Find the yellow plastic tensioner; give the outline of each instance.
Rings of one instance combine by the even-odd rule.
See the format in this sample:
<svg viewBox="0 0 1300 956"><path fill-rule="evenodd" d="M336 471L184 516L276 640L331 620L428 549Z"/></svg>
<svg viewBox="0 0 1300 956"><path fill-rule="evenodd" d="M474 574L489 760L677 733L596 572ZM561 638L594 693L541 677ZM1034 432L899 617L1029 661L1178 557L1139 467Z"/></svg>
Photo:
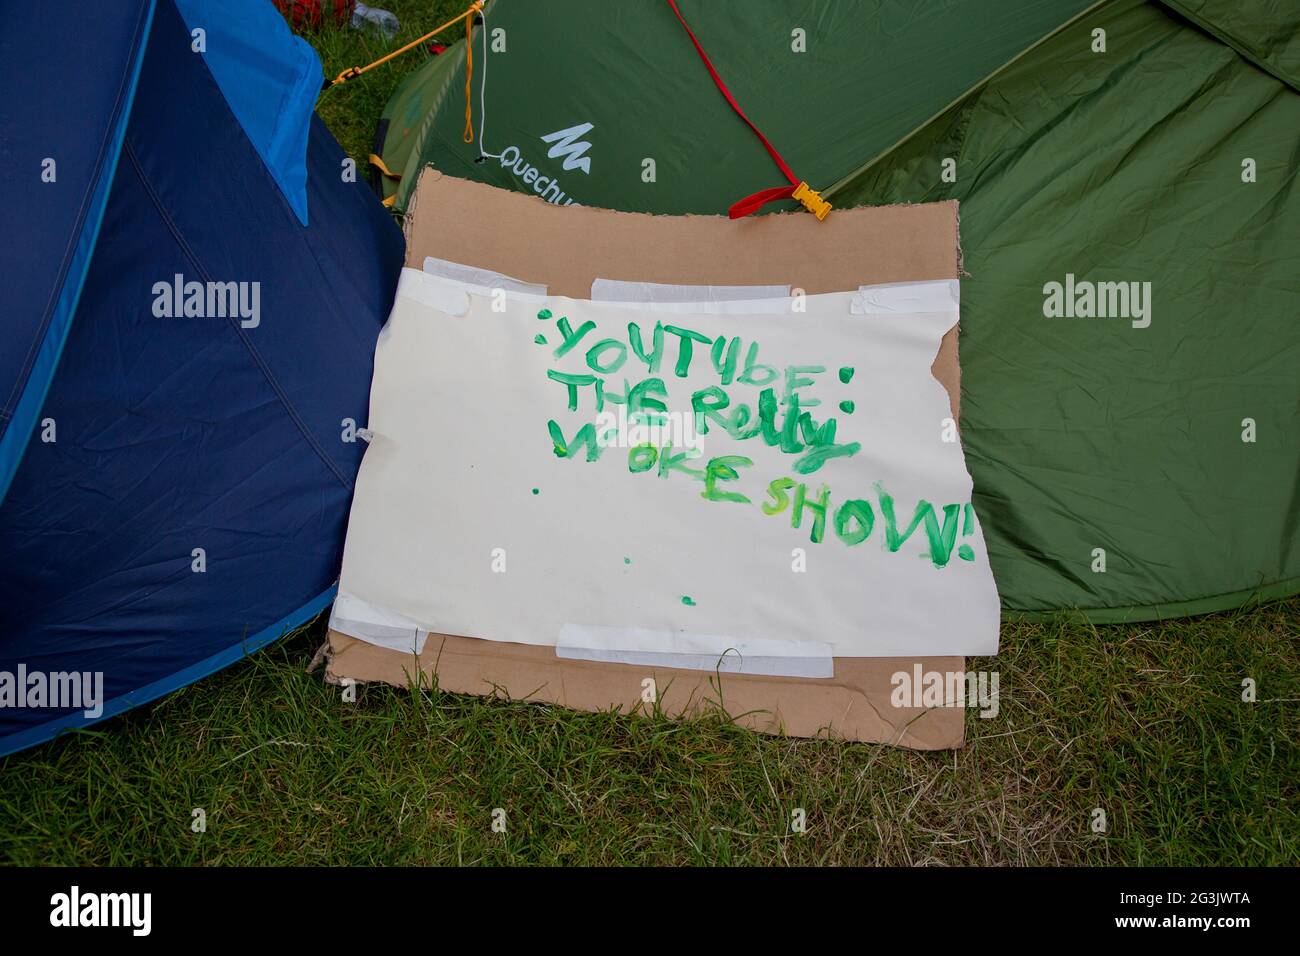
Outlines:
<svg viewBox="0 0 1300 956"><path fill-rule="evenodd" d="M395 180L400 180L401 176L393 172L386 166L381 157L374 153L370 153L368 159L369 164L377 168L381 174L387 178Z"/></svg>
<svg viewBox="0 0 1300 956"><path fill-rule="evenodd" d="M820 221L824 220L832 208L832 204L822 198L819 192L810 188L806 181L799 183L791 197L800 203L805 209L813 214Z"/></svg>

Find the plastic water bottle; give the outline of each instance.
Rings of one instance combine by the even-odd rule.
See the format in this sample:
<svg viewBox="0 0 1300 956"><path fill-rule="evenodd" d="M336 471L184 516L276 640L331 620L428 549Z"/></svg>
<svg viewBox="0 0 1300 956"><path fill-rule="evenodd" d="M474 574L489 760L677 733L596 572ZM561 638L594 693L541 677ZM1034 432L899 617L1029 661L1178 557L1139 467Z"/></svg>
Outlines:
<svg viewBox="0 0 1300 956"><path fill-rule="evenodd" d="M399 29L399 22L397 17L392 13L386 10L370 7L357 1L350 23L351 27L358 30L363 29L368 25L382 33L386 39L392 39L397 33Z"/></svg>

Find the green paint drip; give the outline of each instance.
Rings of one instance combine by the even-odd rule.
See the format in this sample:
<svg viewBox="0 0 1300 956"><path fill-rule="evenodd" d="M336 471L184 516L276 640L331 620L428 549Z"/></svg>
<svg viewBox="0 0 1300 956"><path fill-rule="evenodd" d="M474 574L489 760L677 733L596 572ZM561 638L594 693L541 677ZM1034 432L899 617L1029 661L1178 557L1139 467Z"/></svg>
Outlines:
<svg viewBox="0 0 1300 956"><path fill-rule="evenodd" d="M841 367L838 372L840 381L845 384L849 383L855 372L854 367Z"/></svg>
<svg viewBox="0 0 1300 956"><path fill-rule="evenodd" d="M839 407L841 411L847 414L852 414L855 409L855 403L851 400L844 400L839 403Z"/></svg>
<svg viewBox="0 0 1300 956"><path fill-rule="evenodd" d="M632 560L628 557L624 557L623 560L625 565L630 565Z"/></svg>
<svg viewBox="0 0 1300 956"><path fill-rule="evenodd" d="M552 318L552 312L548 309L543 309L537 313L537 320L548 320Z"/></svg>
<svg viewBox="0 0 1300 956"><path fill-rule="evenodd" d="M533 488L532 490L532 494L535 495L539 495L541 491L537 488Z"/></svg>
<svg viewBox="0 0 1300 956"><path fill-rule="evenodd" d="M547 344L547 340L545 336L541 334L537 334L533 340L536 344L543 345Z"/></svg>
<svg viewBox="0 0 1300 956"><path fill-rule="evenodd" d="M688 606L696 606L695 600L689 596L682 596L681 599L682 604Z"/></svg>
<svg viewBox="0 0 1300 956"><path fill-rule="evenodd" d="M958 547L957 552L959 558L966 561L972 561L976 558L973 549L968 545L964 544Z"/></svg>

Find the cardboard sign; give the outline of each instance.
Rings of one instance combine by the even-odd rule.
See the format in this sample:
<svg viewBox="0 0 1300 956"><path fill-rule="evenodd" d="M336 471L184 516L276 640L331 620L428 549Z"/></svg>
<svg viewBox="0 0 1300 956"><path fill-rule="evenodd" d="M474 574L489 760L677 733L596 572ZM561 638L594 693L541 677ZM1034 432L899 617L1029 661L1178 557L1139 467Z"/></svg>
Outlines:
<svg viewBox="0 0 1300 956"><path fill-rule="evenodd" d="M961 273L956 203L840 210L820 224L803 214L768 215L734 223L720 217L628 214L576 206L559 208L533 198L424 170L407 223L407 263L418 268L427 256L477 263L548 287L552 293L584 297L598 277L665 283L787 285L813 293L850 289L858 284L958 278ZM836 658L833 679L707 673L676 668L563 659L551 648L481 640L472 635L431 634L418 655L371 644L332 629L328 677L335 681L431 682L451 692L499 695L589 710L634 710L654 704L667 714L688 715L720 708L745 727L768 732L882 742L920 749L943 749L962 745L966 715L961 707L894 706L893 677L921 666L925 672L950 673L964 669L962 657ZM956 327L945 335L931 371L946 389L954 418L959 412L960 389Z"/></svg>

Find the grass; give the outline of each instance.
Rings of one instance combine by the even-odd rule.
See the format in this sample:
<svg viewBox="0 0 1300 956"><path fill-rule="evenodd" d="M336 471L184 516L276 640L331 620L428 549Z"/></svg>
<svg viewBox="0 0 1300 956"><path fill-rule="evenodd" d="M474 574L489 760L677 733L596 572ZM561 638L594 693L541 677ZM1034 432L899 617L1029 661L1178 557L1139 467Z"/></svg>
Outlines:
<svg viewBox="0 0 1300 956"><path fill-rule="evenodd" d="M967 713L968 745L958 752L920 753L867 745L770 737L739 730L718 719L677 722L378 686L363 687L355 704L303 669L324 636L320 621L230 669L105 724L0 761L0 861L22 864L989 864L1300 864L1300 598L1237 612L1168 623L1097 628L1067 615L1050 624L1003 626L1001 655L969 664L1001 674L1001 711L993 720ZM351 156L364 161L379 112L398 81L424 54L412 54L325 95L319 111ZM461 4L388 0L404 29L390 44L338 29L311 36L330 74L374 59L462 9ZM806 810L807 832L790 832L793 809ZM1241 681L1256 681L1258 701L1241 701ZM1106 812L1106 833L1092 832L1094 807ZM196 807L206 811L206 833L190 829ZM505 833L491 829L493 808L505 810Z"/></svg>
<svg viewBox="0 0 1300 956"><path fill-rule="evenodd" d="M761 736L710 718L678 723L658 717L578 713L546 706L380 686L362 687L355 704L304 668L323 637L321 622L206 680L104 725L0 761L0 859L23 864L986 864L1294 865L1300 861L1300 598L1229 614L1158 624L1097 628L1067 616L1052 624L1004 626L1000 656L970 665L1001 672L1001 711L993 720L967 713L968 745L958 752L917 753L878 746ZM1241 701L1242 678L1256 680L1258 701ZM807 832L790 832L793 809L806 810ZM191 832L192 809L206 810L207 832ZM1106 811L1107 832L1092 833L1092 812ZM506 832L491 830L493 808L505 809Z"/></svg>

